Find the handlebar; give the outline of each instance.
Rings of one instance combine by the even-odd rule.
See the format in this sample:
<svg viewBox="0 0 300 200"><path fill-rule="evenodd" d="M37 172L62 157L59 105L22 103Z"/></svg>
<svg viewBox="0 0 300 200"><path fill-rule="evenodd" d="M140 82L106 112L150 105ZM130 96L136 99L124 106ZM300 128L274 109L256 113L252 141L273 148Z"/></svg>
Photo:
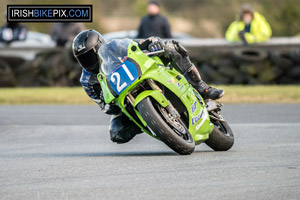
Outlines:
<svg viewBox="0 0 300 200"><path fill-rule="evenodd" d="M145 53L145 55L149 56L161 53L164 53L166 51L164 50L160 50L158 51L157 51Z"/></svg>

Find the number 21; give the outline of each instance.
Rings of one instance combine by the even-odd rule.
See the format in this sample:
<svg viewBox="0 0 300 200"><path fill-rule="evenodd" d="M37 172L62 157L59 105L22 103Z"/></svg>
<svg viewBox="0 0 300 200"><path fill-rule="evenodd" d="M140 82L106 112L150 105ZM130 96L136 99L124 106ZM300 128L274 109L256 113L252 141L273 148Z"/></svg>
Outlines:
<svg viewBox="0 0 300 200"><path fill-rule="evenodd" d="M119 73L118 72L114 72L111 76L111 80L114 84L117 81L116 87L117 85L117 91L119 92L123 90L127 85L127 84L125 81L121 86L120 83L121 78ZM126 65L124 63L122 66L127 75L130 79L131 81L135 79L134 78L130 71L128 69Z"/></svg>

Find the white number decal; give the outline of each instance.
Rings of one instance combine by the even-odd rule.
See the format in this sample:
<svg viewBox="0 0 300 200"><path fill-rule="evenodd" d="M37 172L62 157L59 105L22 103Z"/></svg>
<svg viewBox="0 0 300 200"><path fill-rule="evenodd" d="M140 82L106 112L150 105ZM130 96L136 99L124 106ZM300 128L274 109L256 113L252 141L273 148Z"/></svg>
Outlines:
<svg viewBox="0 0 300 200"><path fill-rule="evenodd" d="M111 81L113 82L117 81L117 88L118 92L119 92L124 89L127 85L127 84L125 81L121 86L120 83L120 79L121 81L120 74L118 72L114 72L111 76ZM134 78L130 71L128 69L126 65L124 63L122 66L127 75L130 79L131 81L135 79ZM115 78L116 76L116 80Z"/></svg>
<svg viewBox="0 0 300 200"><path fill-rule="evenodd" d="M124 63L122 66L124 69L126 73L132 82L133 79L134 81L134 78L131 73L128 69L126 65Z"/></svg>
<svg viewBox="0 0 300 200"><path fill-rule="evenodd" d="M117 72L116 72L112 74L111 79L112 82L115 82L116 80L114 77L114 75L117 79L117 87L118 92L119 92L127 86L127 84L125 81L120 87L120 74Z"/></svg>

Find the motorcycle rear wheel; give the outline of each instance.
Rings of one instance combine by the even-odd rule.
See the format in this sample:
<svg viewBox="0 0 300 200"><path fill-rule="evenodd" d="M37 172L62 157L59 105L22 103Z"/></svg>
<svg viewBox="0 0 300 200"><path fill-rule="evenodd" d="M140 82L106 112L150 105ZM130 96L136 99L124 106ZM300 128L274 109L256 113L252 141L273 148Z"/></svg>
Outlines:
<svg viewBox="0 0 300 200"><path fill-rule="evenodd" d="M182 124L181 131L183 126L184 128L184 132L185 132L184 136L180 136L179 132L174 130L174 127L168 123L166 122L168 121L163 118L163 115L158 112L155 108L156 107L161 107L157 102L153 101L153 104L149 97L148 97L144 99L137 105L137 108L142 117L145 121L150 129L155 133L155 135L159 137L161 141L162 141L173 150L179 154L182 155L188 155L192 153L194 151L195 147L195 143L191 135L186 127Z"/></svg>

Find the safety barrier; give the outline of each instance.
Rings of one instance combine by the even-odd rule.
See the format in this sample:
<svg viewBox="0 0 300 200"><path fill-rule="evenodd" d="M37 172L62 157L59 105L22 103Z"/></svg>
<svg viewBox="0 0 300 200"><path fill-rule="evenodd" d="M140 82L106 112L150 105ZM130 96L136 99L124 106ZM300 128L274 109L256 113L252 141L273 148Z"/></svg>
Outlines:
<svg viewBox="0 0 300 200"><path fill-rule="evenodd" d="M197 66L204 80L210 83L221 84L300 84L300 38L274 38L263 43L246 46L240 43L232 44L223 39L190 39L180 41L188 50L192 60ZM0 45L0 87L11 86L70 86L79 85L79 79L81 71L80 67L72 55L70 43L65 48L49 47L29 47L7 46Z"/></svg>
<svg viewBox="0 0 300 200"><path fill-rule="evenodd" d="M245 46L241 43L230 43L223 39L201 39L181 41L183 45L187 48L192 59L198 67L204 80L210 83L223 84L300 84L300 38L292 37L287 37L283 38L273 38L270 40L263 43Z"/></svg>

